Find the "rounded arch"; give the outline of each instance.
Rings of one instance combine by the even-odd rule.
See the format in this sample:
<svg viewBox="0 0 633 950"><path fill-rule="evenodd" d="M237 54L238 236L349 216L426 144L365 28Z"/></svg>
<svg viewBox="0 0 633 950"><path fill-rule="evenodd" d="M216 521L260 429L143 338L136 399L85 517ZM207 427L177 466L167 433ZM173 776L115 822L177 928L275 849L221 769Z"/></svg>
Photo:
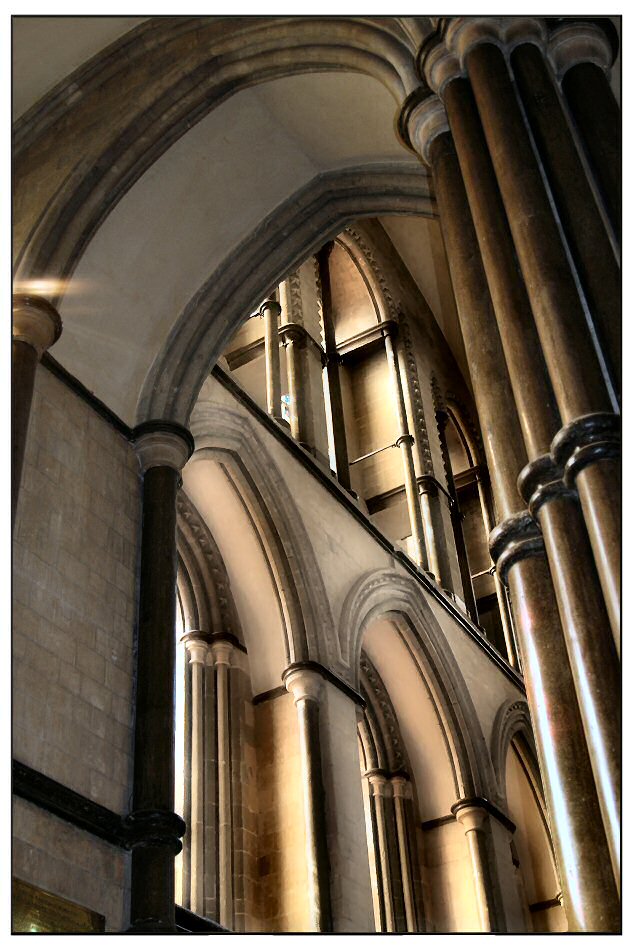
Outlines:
<svg viewBox="0 0 633 950"><path fill-rule="evenodd" d="M344 659L348 659L357 684L359 675L362 638L369 624L381 617L387 617L395 624L424 683L435 708L453 772L456 799L474 796L495 797L496 785L488 751L473 702L461 672L439 624L424 599L423 593L413 579L393 570L386 569L368 573L360 578L351 589L344 604L339 624L339 636Z"/></svg>
<svg viewBox="0 0 633 950"><path fill-rule="evenodd" d="M17 273L20 279L44 276L61 280L68 278L92 235L122 196L184 132L233 94L264 81L303 72L348 71L368 74L387 88L398 106L420 84L415 69L415 56L421 37L432 30L428 18L341 18L296 16L292 17L207 17L171 18L143 23L66 79L28 113L18 125L15 188L21 195L15 206ZM52 145L54 133L61 128L75 140L80 161L64 160ZM121 96L117 94L123 67L128 78L145 84L144 94ZM101 117L101 135L92 137L86 130L87 119L96 113ZM31 196L34 165L47 185ZM42 154L51 156L42 175ZM172 69L175 62L186 65L184 72Z"/></svg>
<svg viewBox="0 0 633 950"><path fill-rule="evenodd" d="M148 373L138 403L137 422L150 418L166 418L186 425L200 389L213 365L246 315L253 311L267 292L355 218L389 213L434 215L428 178L420 167L408 165L386 164L381 166L345 169L320 175L281 204L255 228L249 236L228 255L192 297L177 319L170 335Z"/></svg>
<svg viewBox="0 0 633 950"><path fill-rule="evenodd" d="M286 663L315 660L345 676L347 672L337 646L329 603L320 570L300 514L288 491L284 491L284 478L261 438L244 414L214 402L212 397L200 399L191 421L191 430L196 441L196 450L191 460L210 459L221 463L247 512L258 537L273 576L286 632Z"/></svg>

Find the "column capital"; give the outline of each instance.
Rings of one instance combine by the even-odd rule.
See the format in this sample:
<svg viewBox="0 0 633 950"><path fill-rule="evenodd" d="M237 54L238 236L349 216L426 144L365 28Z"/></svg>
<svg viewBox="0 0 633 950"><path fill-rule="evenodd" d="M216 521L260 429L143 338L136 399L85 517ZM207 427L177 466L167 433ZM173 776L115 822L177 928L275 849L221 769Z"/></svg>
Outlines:
<svg viewBox="0 0 633 950"><path fill-rule="evenodd" d="M516 826L503 812L488 800L482 797L476 796L470 798L458 800L451 808L452 815L466 827L466 831L482 827L486 816L494 817L510 834L514 834Z"/></svg>
<svg viewBox="0 0 633 950"><path fill-rule="evenodd" d="M305 327L297 323L289 322L280 326L278 331L284 345L288 342L304 346L307 344L309 336Z"/></svg>
<svg viewBox="0 0 633 950"><path fill-rule="evenodd" d="M373 770L364 774L367 779L373 796L385 798L391 797L393 791L388 775L381 770Z"/></svg>
<svg viewBox="0 0 633 950"><path fill-rule="evenodd" d="M608 74L614 59L612 46L604 30L594 22L585 20L562 23L551 32L547 48L548 57L559 79L563 78L566 72L573 67L582 63L592 63Z"/></svg>
<svg viewBox="0 0 633 950"><path fill-rule="evenodd" d="M179 641L186 646L189 656L189 660L190 664L205 664L207 656L209 650L208 635L202 631L188 631Z"/></svg>
<svg viewBox="0 0 633 950"><path fill-rule="evenodd" d="M260 316L264 317L264 311L269 310L276 314L278 318L281 314L282 310L280 304L275 300L270 298L263 301L260 306L259 309Z"/></svg>
<svg viewBox="0 0 633 950"><path fill-rule="evenodd" d="M403 130L416 153L422 158L426 165L430 167L430 148L433 141L442 134L449 132L448 120L442 103L438 95L432 94L416 103L403 119L403 125L406 120L406 126Z"/></svg>
<svg viewBox="0 0 633 950"><path fill-rule="evenodd" d="M324 690L324 679L320 672L310 668L301 667L294 669L290 668L284 672L283 677L284 684L287 690L292 694L295 704L302 700L311 700L316 702L320 702L322 698Z"/></svg>
<svg viewBox="0 0 633 950"><path fill-rule="evenodd" d="M215 666L222 665L230 666L230 662L233 654L234 646L229 640L222 639L220 640L214 640L210 646L210 654L212 657Z"/></svg>
<svg viewBox="0 0 633 950"><path fill-rule="evenodd" d="M282 679L286 688L294 694L294 688L288 685L288 678L292 675L298 672L315 673L322 682L327 681L336 687L353 701L361 711L366 707L365 699L351 686L330 670L314 660L305 660L293 663L282 673ZM294 681L301 683L300 679L295 678Z"/></svg>
<svg viewBox="0 0 633 950"><path fill-rule="evenodd" d="M193 436L185 427L177 423L160 420L149 420L135 427L133 434L134 443L140 466L143 474L150 468L163 466L170 467L179 473L186 462L193 452L194 448Z"/></svg>
<svg viewBox="0 0 633 950"><path fill-rule="evenodd" d="M13 299L12 330L13 341L26 343L35 349L39 361L45 351L55 343L61 334L62 330L62 321L56 309L44 298L36 295L14 294Z"/></svg>
<svg viewBox="0 0 633 950"><path fill-rule="evenodd" d="M393 774L390 779L394 798L401 799L413 799L413 791L410 779L405 774Z"/></svg>
<svg viewBox="0 0 633 950"><path fill-rule="evenodd" d="M485 43L495 45L501 49L505 56L509 56L515 47L521 44L530 42L545 50L547 45L548 35L545 17L517 16L462 16L452 18L448 24L443 41L448 51L453 54L462 68L469 53L477 46Z"/></svg>
<svg viewBox="0 0 633 950"><path fill-rule="evenodd" d="M492 532L489 539L489 545L490 553L502 581L507 587L507 574L511 567L520 561L530 557L544 554L544 541L538 526L528 511L524 511L507 519L499 524Z"/></svg>

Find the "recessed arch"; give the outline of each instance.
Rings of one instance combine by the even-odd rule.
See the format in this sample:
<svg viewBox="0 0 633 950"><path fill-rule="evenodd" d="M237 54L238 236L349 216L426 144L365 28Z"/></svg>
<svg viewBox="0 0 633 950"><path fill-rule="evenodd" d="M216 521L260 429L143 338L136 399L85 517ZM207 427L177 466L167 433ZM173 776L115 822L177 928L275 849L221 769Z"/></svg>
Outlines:
<svg viewBox="0 0 633 950"><path fill-rule="evenodd" d="M489 755L474 706L463 676L438 623L419 589L413 580L393 570L379 570L362 576L350 590L342 609L339 625L341 648L351 667L357 682L360 668L360 652L364 634L370 624L378 618L387 618L394 623L434 705L453 772L455 788L455 799L472 796L495 797L496 785Z"/></svg>
<svg viewBox="0 0 633 950"><path fill-rule="evenodd" d="M329 604L320 570L300 514L287 490L280 470L248 418L241 413L206 398L203 394L191 419L191 429L196 441L196 450L190 464L207 459L220 463L224 468L250 518L265 553L279 598L286 632L286 665L297 661L314 660L334 669L347 679L348 673L339 651Z"/></svg>

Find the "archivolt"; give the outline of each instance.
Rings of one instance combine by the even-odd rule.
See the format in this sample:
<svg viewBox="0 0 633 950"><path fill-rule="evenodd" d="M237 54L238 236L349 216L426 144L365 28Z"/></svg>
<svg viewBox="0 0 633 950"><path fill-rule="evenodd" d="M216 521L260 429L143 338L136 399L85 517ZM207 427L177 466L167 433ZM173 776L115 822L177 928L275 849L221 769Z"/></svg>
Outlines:
<svg viewBox="0 0 633 950"><path fill-rule="evenodd" d="M196 629L207 633L222 632L231 633L243 642L238 615L232 598L227 570L219 550L204 521L182 489L178 494L177 506L178 587L183 608L185 632Z"/></svg>
<svg viewBox="0 0 633 950"><path fill-rule="evenodd" d="M355 71L374 77L390 91L398 105L419 85L413 62L421 37L432 31L427 18L353 17L294 17L252 18L169 18L149 20L63 81L19 122L16 129L15 199L14 208L16 268L19 280L43 276L63 280L70 276L90 238L123 195L180 136L221 103L239 91L262 82L299 73L325 71ZM60 149L60 138L73 143L71 148Z"/></svg>
<svg viewBox="0 0 633 950"><path fill-rule="evenodd" d="M285 487L283 476L249 420L243 414L206 400L200 400L191 421L191 429L196 441L196 457L207 457L223 462L229 471L255 523L274 575L286 626L288 663L304 660L315 660L344 675L345 671L333 632L334 626L322 577L299 512Z"/></svg>
<svg viewBox="0 0 633 950"><path fill-rule="evenodd" d="M525 701L506 701L499 709L496 715L491 736L491 758L498 788L498 800L502 810L507 811L506 786L506 763L509 745L519 733L522 740L522 757L526 768L529 772L531 783L540 800L544 799L531 721L528 706Z"/></svg>
<svg viewBox="0 0 633 950"><path fill-rule="evenodd" d="M203 382L237 327L260 302L265 293L296 268L328 239L338 234L350 221L363 216L400 213L432 215L434 206L430 196L428 180L422 168L414 165L384 165L361 169L352 168L319 175L275 210L225 259L193 297L179 317L170 336L147 376L139 401L137 421L153 418L166 418L186 424Z"/></svg>
<svg viewBox="0 0 633 950"><path fill-rule="evenodd" d="M366 627L375 619L386 616L394 623L418 668L436 710L453 770L456 798L494 795L496 786L488 752L471 697L463 677L439 625L424 599L423 593L411 578L391 570L380 570L361 577L350 591L343 607L339 628L343 657L349 659L357 683L359 677L361 644Z"/></svg>

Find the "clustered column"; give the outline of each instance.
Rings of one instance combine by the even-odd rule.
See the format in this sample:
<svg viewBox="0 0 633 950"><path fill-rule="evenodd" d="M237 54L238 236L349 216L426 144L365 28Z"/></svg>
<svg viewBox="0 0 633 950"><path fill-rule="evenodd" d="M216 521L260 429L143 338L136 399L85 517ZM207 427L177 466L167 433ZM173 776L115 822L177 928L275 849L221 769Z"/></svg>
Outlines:
<svg viewBox="0 0 633 950"><path fill-rule="evenodd" d="M267 412L278 421L282 421L281 410L281 387L279 337L279 317L281 313L281 307L275 299L267 299L261 304L260 314L264 321L265 364L266 370L266 390Z"/></svg>
<svg viewBox="0 0 633 950"><path fill-rule="evenodd" d="M234 748L231 717L233 682L231 672L234 653L239 646L231 634L190 631L181 639L186 649L189 675L185 692L185 722L189 725L185 740L185 784L188 791L188 802L185 874L183 893L189 896L189 908L197 914L217 919L222 926L232 929L234 922L234 878L233 869L234 807L235 790L233 786L234 757L240 753Z"/></svg>
<svg viewBox="0 0 633 950"><path fill-rule="evenodd" d="M12 526L15 521L34 385L37 366L43 354L54 344L61 334L62 324L58 313L48 301L38 296L16 294L13 298L12 345L12 466L11 470L12 486Z"/></svg>
<svg viewBox="0 0 633 950"><path fill-rule="evenodd" d="M181 849L181 838L185 831L185 822L174 813L174 730L176 578L177 572L176 532L176 497L182 468L193 450L193 440L189 431L174 422L148 421L135 428L135 443L143 478L143 497L135 697L135 733L133 807L124 822L129 846L132 850L131 913L131 933L175 933L174 858Z"/></svg>
<svg viewBox="0 0 633 950"><path fill-rule="evenodd" d="M527 687L543 772L555 846L571 929L581 930L618 929L617 893L609 867L609 855L572 676L540 532L532 517L524 510L516 479L527 459L503 350L455 149L439 100L428 98L412 108L407 119L411 140L432 167L441 223L474 390L498 514L503 522L493 534L493 554L503 579L509 584L514 607ZM557 727L564 720L565 736Z"/></svg>
<svg viewBox="0 0 633 950"><path fill-rule="evenodd" d="M442 93L474 222L490 292L530 464L521 473L520 486L532 516L538 520L543 533L568 650L615 872L619 876L619 792L620 780L619 665L589 541L576 494L563 481L562 473L549 454L550 445L561 423L525 286L513 252L512 237L468 79L456 75L451 79L445 63ZM542 56L535 46L522 43L512 57ZM432 74L434 53L430 54L429 70Z"/></svg>

